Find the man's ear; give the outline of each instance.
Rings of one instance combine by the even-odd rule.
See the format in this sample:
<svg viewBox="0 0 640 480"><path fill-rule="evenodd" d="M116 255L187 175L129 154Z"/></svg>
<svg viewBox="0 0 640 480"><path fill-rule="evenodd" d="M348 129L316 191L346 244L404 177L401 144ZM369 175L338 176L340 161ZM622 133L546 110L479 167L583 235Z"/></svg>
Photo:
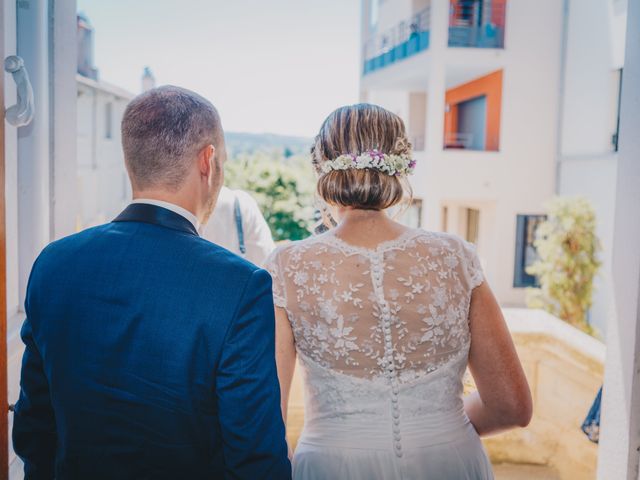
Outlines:
<svg viewBox="0 0 640 480"><path fill-rule="evenodd" d="M206 146L199 152L198 159L198 165L199 171L202 176L208 177L211 173L212 161L216 153L214 146L210 144Z"/></svg>

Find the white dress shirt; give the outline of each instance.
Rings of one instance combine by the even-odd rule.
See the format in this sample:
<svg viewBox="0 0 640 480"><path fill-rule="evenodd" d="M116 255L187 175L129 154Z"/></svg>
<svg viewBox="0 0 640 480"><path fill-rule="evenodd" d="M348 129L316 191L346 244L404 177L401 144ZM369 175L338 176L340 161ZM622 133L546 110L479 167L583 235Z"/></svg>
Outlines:
<svg viewBox="0 0 640 480"><path fill-rule="evenodd" d="M232 190L223 186L219 195L216 206L211 218L202 230L202 237L235 253L242 256L254 264L261 266L271 252L276 248L269 227L262 214L256 201L246 192L239 190ZM234 202L237 197L241 213L246 252L243 256L240 251L234 209Z"/></svg>
<svg viewBox="0 0 640 480"><path fill-rule="evenodd" d="M200 223L196 216L191 212L175 204L163 201L152 199L146 199L143 198L139 199L135 199L130 203L135 204L148 204L164 208L169 210L180 215L185 218L191 223L192 223L195 229L199 231Z"/></svg>

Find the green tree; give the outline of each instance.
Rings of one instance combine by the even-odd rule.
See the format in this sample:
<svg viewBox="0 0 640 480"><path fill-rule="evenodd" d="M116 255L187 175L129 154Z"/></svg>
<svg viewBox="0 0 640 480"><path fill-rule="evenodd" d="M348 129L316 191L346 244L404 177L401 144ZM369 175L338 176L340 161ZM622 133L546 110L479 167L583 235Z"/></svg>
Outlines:
<svg viewBox="0 0 640 480"><path fill-rule="evenodd" d="M596 222L595 213L589 201L581 197L557 197L546 203L547 219L538 226L534 243L540 259L526 269L528 273L538 277L541 287L529 289L527 293L527 305L532 308L542 308L588 333L594 333L587 319L587 313L592 304L593 288L593 280L601 264L597 256L601 248L596 232Z"/></svg>
<svg viewBox="0 0 640 480"><path fill-rule="evenodd" d="M293 156L286 159L276 159L265 153L257 153L252 155L246 155L230 160L225 167L226 185L234 189L242 189L253 195L261 209L276 241L285 240L298 240L308 237L313 224L314 208L314 195L315 181L310 162L305 156Z"/></svg>

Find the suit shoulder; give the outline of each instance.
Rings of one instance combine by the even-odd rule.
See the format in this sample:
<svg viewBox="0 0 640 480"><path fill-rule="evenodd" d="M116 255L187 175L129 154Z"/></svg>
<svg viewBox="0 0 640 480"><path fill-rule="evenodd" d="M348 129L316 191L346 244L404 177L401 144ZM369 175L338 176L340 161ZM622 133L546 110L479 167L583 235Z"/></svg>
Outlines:
<svg viewBox="0 0 640 480"><path fill-rule="evenodd" d="M195 237L194 240L196 243L198 252L202 259L208 266L218 268L230 272L242 274L249 276L261 268L221 246L211 242L201 237Z"/></svg>
<svg viewBox="0 0 640 480"><path fill-rule="evenodd" d="M56 257L64 253L72 253L77 249L89 242L97 236L104 234L109 228L111 224L105 224L86 229L81 231L61 238L50 243L43 249L37 259L44 259L46 260L52 257Z"/></svg>

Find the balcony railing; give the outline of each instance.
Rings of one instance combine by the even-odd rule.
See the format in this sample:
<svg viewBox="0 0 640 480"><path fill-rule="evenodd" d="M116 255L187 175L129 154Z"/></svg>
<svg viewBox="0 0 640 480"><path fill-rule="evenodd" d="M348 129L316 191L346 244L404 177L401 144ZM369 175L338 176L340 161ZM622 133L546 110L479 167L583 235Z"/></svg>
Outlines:
<svg viewBox="0 0 640 480"><path fill-rule="evenodd" d="M506 0L451 0L450 5L449 28L449 38L448 43L449 47L494 48L504 48L504 35Z"/></svg>
<svg viewBox="0 0 640 480"><path fill-rule="evenodd" d="M473 145L474 137L472 133L453 132L445 134L445 138L444 145L446 149L473 149Z"/></svg>
<svg viewBox="0 0 640 480"><path fill-rule="evenodd" d="M364 61L363 74L367 74L409 57L428 48L429 42L430 9L428 7L417 12L408 19L385 31L370 38L365 44L363 54Z"/></svg>

